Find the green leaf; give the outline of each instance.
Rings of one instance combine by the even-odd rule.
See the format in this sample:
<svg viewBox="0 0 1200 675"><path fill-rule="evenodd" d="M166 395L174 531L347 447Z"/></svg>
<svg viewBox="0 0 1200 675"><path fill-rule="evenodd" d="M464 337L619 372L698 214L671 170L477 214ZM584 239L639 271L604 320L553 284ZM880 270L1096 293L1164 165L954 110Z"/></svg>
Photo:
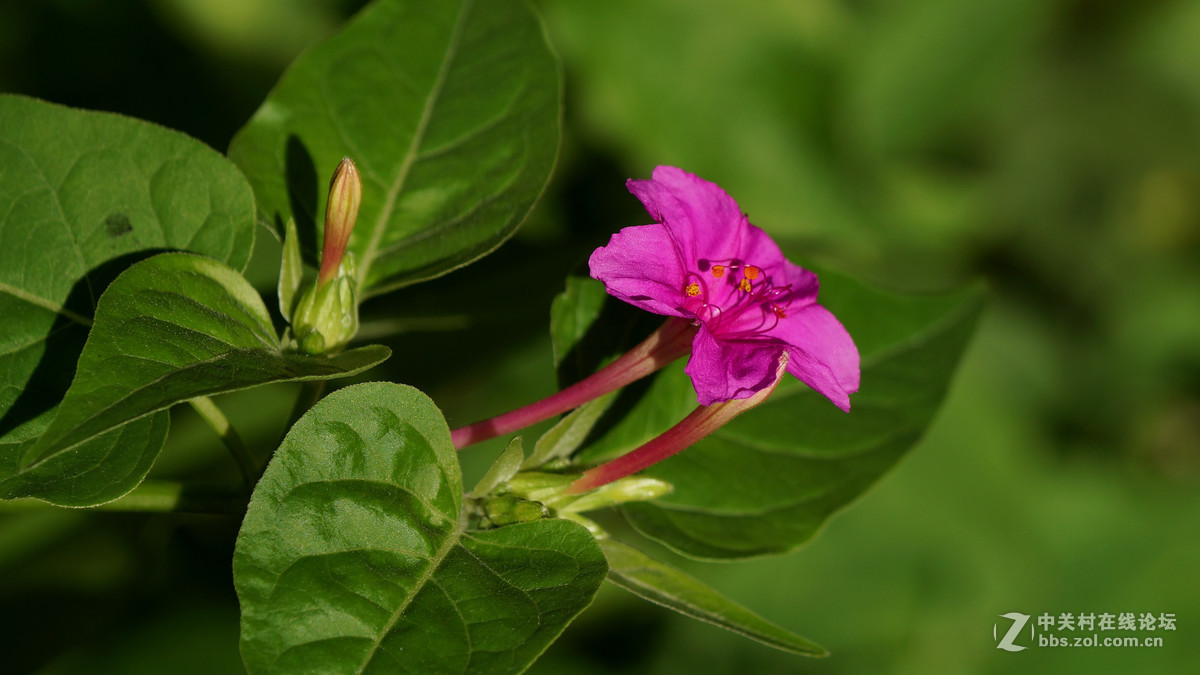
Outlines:
<svg viewBox="0 0 1200 675"><path fill-rule="evenodd" d="M471 492L473 496L480 497L488 495L501 485L509 481L521 468L524 458L524 454L521 437L516 435L509 443L482 478L477 483Z"/></svg>
<svg viewBox="0 0 1200 675"><path fill-rule="evenodd" d="M295 217L308 259L315 262L319 235L316 214L323 213L327 196L317 189L344 155L355 159L364 181L361 211L348 248L358 260L357 285L364 297L443 274L489 253L513 233L542 192L555 162L559 138L559 65L545 42L540 22L524 0L380 0L359 14L338 34L304 54L288 70L251 121L235 137L229 153L253 184L261 215L278 228Z"/></svg>
<svg viewBox="0 0 1200 675"><path fill-rule="evenodd" d="M77 357L85 342L97 300L111 280L136 259L164 249L185 249L203 253L239 269L248 263L255 238L254 205L249 185L232 163L200 142L156 125L118 115L73 109L19 96L0 95L0 318L0 447L0 475L8 475L23 451L47 425L70 382ZM165 429L165 422L142 429Z"/></svg>
<svg viewBox="0 0 1200 675"><path fill-rule="evenodd" d="M917 442L938 408L982 306L982 293L976 290L940 297L902 297L878 292L831 274L822 274L821 301L847 326L863 357L862 387L851 399L852 409L848 415L793 378L786 378L769 400L685 451L646 470L643 475L672 483L674 492L651 503L630 504L621 509L638 531L685 555L706 559L728 559L787 552L806 542L831 515L857 498ZM576 459L587 464L627 452L672 426L696 406L695 393L680 361L658 374L640 396L622 408L613 406L618 418L601 421L605 428Z"/></svg>
<svg viewBox="0 0 1200 675"><path fill-rule="evenodd" d="M279 308L284 319L290 323L292 319L292 312L302 281L304 271L300 247L299 237L294 220L289 219L285 227L281 259L280 272L277 289Z"/></svg>
<svg viewBox="0 0 1200 675"><path fill-rule="evenodd" d="M608 296L603 285L592 278L572 275L566 279L564 291L555 297L551 306L551 323L550 328L555 366L560 368L571 361L573 354L580 358L578 348L581 342L595 324L607 302ZM582 378L595 369L596 364L574 364L581 372L574 379Z"/></svg>
<svg viewBox="0 0 1200 675"><path fill-rule="evenodd" d="M536 441L533 453L522 463L522 468L535 469L554 460L570 457L584 442L600 418L612 403L616 395L608 394L588 402L566 415Z"/></svg>
<svg viewBox="0 0 1200 675"><path fill-rule="evenodd" d="M242 652L248 672L506 673L523 671L591 600L606 571L603 553L585 528L567 520L547 519L482 531L466 529L460 469L446 423L433 402L413 388L384 382L351 386L327 396L292 428L256 488L239 535L233 561L234 581L242 607Z"/></svg>
<svg viewBox="0 0 1200 675"><path fill-rule="evenodd" d="M606 537L599 540L609 565L608 581L642 598L673 610L686 616L710 623L783 651L809 656L823 657L829 654L824 648L765 619L748 609L730 600L693 577L648 556L635 548Z"/></svg>
<svg viewBox="0 0 1200 675"><path fill-rule="evenodd" d="M31 497L62 506L91 506L109 502L129 492L145 477L166 440L171 416L163 411L140 418L96 436L78 445L69 453L57 454L33 466L22 466L22 459L36 444L38 436L0 443L0 499Z"/></svg>
<svg viewBox="0 0 1200 675"><path fill-rule="evenodd" d="M116 499L141 481L162 446L161 437L147 436L144 443L115 444L98 440L131 433L121 427L193 397L233 391L271 382L336 378L358 373L384 360L391 352L383 346L365 347L328 358L286 353L282 349L262 300L244 278L219 262L191 254L169 252L134 265L111 284L98 305L95 324L81 356L74 379L53 421L32 447L28 447L17 470L0 476L0 496L32 496L63 504L86 505ZM3 464L12 470L11 457Z"/></svg>

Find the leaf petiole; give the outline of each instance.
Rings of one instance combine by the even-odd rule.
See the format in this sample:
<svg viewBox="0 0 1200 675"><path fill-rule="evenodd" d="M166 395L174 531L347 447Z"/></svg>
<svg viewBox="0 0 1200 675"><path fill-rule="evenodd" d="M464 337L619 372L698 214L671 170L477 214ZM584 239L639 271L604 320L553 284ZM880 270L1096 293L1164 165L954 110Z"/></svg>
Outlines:
<svg viewBox="0 0 1200 675"><path fill-rule="evenodd" d="M89 508L97 510L121 512L185 513L220 515L239 515L245 512L249 496L242 490L228 487L170 481L145 481L128 494L116 500ZM0 500L0 512L23 512L49 508L58 509L62 507L32 498L21 498L10 500Z"/></svg>
<svg viewBox="0 0 1200 675"><path fill-rule="evenodd" d="M223 412L208 395L193 398L188 401L192 407L217 435L233 457L237 464L242 476L244 485L248 488L252 487L259 476L260 468L242 439L232 426Z"/></svg>
<svg viewBox="0 0 1200 675"><path fill-rule="evenodd" d="M303 381L295 403L284 428L285 434L298 422L300 418L320 400L324 392L325 380Z"/></svg>

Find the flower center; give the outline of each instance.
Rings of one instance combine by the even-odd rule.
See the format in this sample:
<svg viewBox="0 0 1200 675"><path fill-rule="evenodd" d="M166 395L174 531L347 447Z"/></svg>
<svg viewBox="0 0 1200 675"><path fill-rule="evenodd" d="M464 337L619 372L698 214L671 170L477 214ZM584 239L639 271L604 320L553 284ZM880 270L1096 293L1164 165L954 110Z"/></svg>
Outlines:
<svg viewBox="0 0 1200 675"><path fill-rule="evenodd" d="M724 339L750 338L770 331L785 317L793 299L792 285L777 286L761 267L736 259L718 262L701 259L697 263L698 272L689 272L683 290L687 298L685 307L714 334Z"/></svg>

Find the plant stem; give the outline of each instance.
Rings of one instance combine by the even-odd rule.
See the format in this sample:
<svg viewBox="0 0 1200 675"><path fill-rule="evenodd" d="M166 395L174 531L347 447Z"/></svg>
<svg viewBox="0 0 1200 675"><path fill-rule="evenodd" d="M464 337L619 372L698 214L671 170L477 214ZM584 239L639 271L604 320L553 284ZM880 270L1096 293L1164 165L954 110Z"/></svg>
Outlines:
<svg viewBox="0 0 1200 675"><path fill-rule="evenodd" d="M125 512L224 514L236 515L244 512L249 499L245 492L221 486L190 484L168 481L145 481L129 493L114 501L93 507L94 510ZM19 512L61 507L31 498L0 501L0 512Z"/></svg>
<svg viewBox="0 0 1200 675"><path fill-rule="evenodd" d="M578 494L601 487L640 471L689 447L718 429L742 413L764 402L774 390L785 372L788 359L785 351L777 364L774 380L769 386L744 399L735 399L707 406L699 406L676 425L632 451L613 460L586 471L565 490L565 494Z"/></svg>
<svg viewBox="0 0 1200 675"><path fill-rule="evenodd" d="M451 431L453 445L458 449L504 434L521 429L572 409L610 392L614 391L658 370L690 351L696 328L682 318L671 318L641 343L615 361L588 377L546 398L513 411Z"/></svg>
<svg viewBox="0 0 1200 675"><path fill-rule="evenodd" d="M247 447L218 406L207 395L188 400L193 408L213 430L230 452L237 464L246 487L252 487L258 478L259 472L258 464L250 453Z"/></svg>
<svg viewBox="0 0 1200 675"><path fill-rule="evenodd" d="M723 424L721 410L729 403L720 403L710 406L699 406L680 422L665 432L632 451L606 463L586 471L568 487L565 494L579 494L605 485L638 472L689 447L714 431Z"/></svg>
<svg viewBox="0 0 1200 675"><path fill-rule="evenodd" d="M326 381L322 380L302 382L301 388L284 430L285 435L300 418L320 400L326 385Z"/></svg>

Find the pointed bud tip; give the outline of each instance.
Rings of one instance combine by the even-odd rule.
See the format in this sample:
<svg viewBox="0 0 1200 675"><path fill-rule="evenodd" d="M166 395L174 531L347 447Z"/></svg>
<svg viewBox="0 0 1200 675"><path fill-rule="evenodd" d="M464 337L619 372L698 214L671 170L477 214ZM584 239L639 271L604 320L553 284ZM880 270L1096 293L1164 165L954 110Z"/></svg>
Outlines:
<svg viewBox="0 0 1200 675"><path fill-rule="evenodd" d="M344 157L338 165L331 178L327 203L324 231L324 242L318 283L323 285L337 276L345 250L357 219L362 196L362 180L354 161L348 157Z"/></svg>

